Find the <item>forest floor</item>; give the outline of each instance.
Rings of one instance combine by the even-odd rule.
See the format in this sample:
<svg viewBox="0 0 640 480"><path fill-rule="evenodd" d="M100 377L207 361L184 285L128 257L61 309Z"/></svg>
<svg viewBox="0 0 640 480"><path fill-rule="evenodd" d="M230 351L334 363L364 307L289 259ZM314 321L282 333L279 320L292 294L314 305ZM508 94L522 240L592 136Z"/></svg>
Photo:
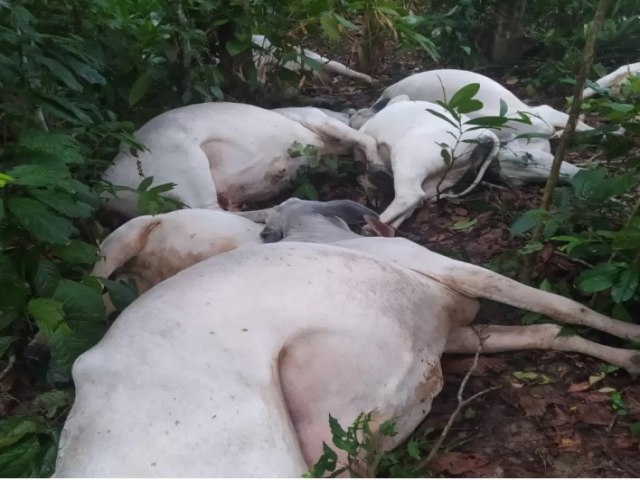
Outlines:
<svg viewBox="0 0 640 480"><path fill-rule="evenodd" d="M640 420L640 384L623 371L601 373L605 365L601 362L583 355L540 351L524 351L513 353L482 355L463 393L464 399L489 387L498 387L469 404L457 419L444 443L442 452L429 467L436 476L462 477L640 477L640 432L631 430L630 426ZM489 267L515 279L521 258L519 251L525 241L509 234L508 228L519 214L540 205L542 186L512 188L502 185L483 184L472 194L458 201L423 206L396 233L438 252L478 265ZM445 381L444 389L435 399L431 413L418 432L434 429L437 436L457 406L456 396L461 381L472 365L473 355L445 355L442 364ZM337 99L332 108L359 108L370 105L382 91L382 86L366 89L342 79L337 81L331 92L320 90L311 93L315 96ZM535 270L539 283L542 278L572 278L576 265L549 244L538 255ZM523 311L484 301L476 323L522 324ZM325 181L316 185L321 200L347 198L365 203L364 191L358 186ZM546 98L539 93L518 84L518 77L502 75L494 78L512 87L524 100L533 104L547 103L563 109L563 97ZM426 68L413 59L403 66L402 77ZM383 71L376 75L382 85L389 85L398 78ZM611 344L615 339L590 331L587 338ZM577 153L568 158L580 159Z"/></svg>

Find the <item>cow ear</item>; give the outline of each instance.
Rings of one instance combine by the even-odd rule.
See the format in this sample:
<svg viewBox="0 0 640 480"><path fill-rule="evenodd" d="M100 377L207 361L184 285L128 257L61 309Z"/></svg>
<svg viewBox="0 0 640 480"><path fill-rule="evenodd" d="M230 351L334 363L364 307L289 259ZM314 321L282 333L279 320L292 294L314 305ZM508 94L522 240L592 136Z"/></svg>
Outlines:
<svg viewBox="0 0 640 480"><path fill-rule="evenodd" d="M376 217L365 215L364 218L366 223L378 236L385 237L395 237L395 229L389 225L383 222Z"/></svg>
<svg viewBox="0 0 640 480"><path fill-rule="evenodd" d="M368 208L356 202L349 200L334 200L314 205L314 212L329 217L337 217L341 219L349 225L363 225L365 222L365 216L378 217L376 213Z"/></svg>

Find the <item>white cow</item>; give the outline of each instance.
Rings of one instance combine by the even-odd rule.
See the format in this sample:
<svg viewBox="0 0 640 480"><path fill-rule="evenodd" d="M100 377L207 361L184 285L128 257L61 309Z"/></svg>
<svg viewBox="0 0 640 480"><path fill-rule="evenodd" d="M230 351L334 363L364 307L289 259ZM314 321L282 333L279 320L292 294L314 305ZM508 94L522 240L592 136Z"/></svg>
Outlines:
<svg viewBox="0 0 640 480"><path fill-rule="evenodd" d="M360 131L376 139L384 168L369 167L367 179L369 184L384 191L389 182L384 175L392 175L395 197L379 219L397 228L409 217L420 203L426 200L456 196L444 192L456 184L469 169L479 168L480 172L473 185L477 183L499 149L499 141L495 133L486 129L463 132L458 140L451 132L457 133L450 123L441 116L454 121L450 113L438 104L420 101L398 101L383 109L363 126ZM444 145L452 160L448 165L442 155ZM428 109L437 112L432 114Z"/></svg>
<svg viewBox="0 0 640 480"><path fill-rule="evenodd" d="M627 80L630 75L640 76L640 62L622 66L610 73L597 80L595 83L602 89L607 89L618 90ZM590 98L598 92L589 87L584 90L582 95L584 99Z"/></svg>
<svg viewBox="0 0 640 480"><path fill-rule="evenodd" d="M441 354L449 348L458 351L476 350L469 325L477 311L477 297L489 298L536 311L561 321L593 326L628 339L640 339L640 327L606 318L568 299L527 287L487 270L443 257L403 239L371 239L355 236L340 222L335 203L327 210L293 200L280 206L263 235L289 240L271 245L249 245L204 261L153 287L123 312L101 342L78 359L73 369L77 397L62 433L55 476L299 477L320 457L323 441L331 444L328 414L347 424L362 412L373 412L371 428L375 436L382 421L395 418L398 436L379 438L378 448L385 450L399 445L425 417L443 382L439 364ZM551 338L553 347L593 354L637 373L640 368L639 353L599 346L576 337ZM493 328L486 344L490 350L509 336ZM308 243L309 227L315 237L322 228L328 245ZM549 339L547 330L534 343ZM522 337L512 341L522 346Z"/></svg>
<svg viewBox="0 0 640 480"><path fill-rule="evenodd" d="M95 265L91 274L98 277L108 278L115 272L121 277L129 278L135 282L138 292L142 293L161 281L172 276L194 264L218 254L233 250L243 245L263 243L259 235L263 226L229 212L200 209L185 209L158 215L146 215L135 218L122 225L107 236L100 246L101 260Z"/></svg>
<svg viewBox="0 0 640 480"><path fill-rule="evenodd" d="M379 163L376 143L374 139L347 127L340 121L316 111L313 115L307 115L302 123L276 112L245 104L220 102L198 104L171 110L150 120L135 133L136 137L149 150L137 150L132 147L124 148L103 175L103 179L117 185L136 188L144 177L154 176L154 184L175 183L176 187L169 194L193 208L220 209L221 205L231 208L242 203L265 200L276 195L289 185L298 168L309 160L306 156L293 157L288 151L294 142L315 146L320 154L348 154L356 150L373 163ZM136 192L121 191L109 203L109 208L130 217L138 215Z"/></svg>
<svg viewBox="0 0 640 480"><path fill-rule="evenodd" d="M361 110L355 113L351 120L351 125L355 128L359 128L372 116L383 108L389 100L399 95L406 95L412 100L419 100L433 102L451 100L453 94L466 85L477 83L481 86L474 98L482 102L483 106L480 110L467 113L470 118L499 115L501 99L507 104L506 116L517 116L518 112L528 113L531 121L531 125L512 121L507 124L508 128L503 128L495 132L502 141L508 141L517 135L531 133L553 135L557 128L563 129L568 121L568 115L547 105L529 106L500 84L485 76L471 71L452 69L442 69L416 73L386 88L380 97L371 108ZM531 144L538 143L540 148L549 151L548 141L541 139L531 139ZM577 126L577 131L592 130L589 126L580 121Z"/></svg>

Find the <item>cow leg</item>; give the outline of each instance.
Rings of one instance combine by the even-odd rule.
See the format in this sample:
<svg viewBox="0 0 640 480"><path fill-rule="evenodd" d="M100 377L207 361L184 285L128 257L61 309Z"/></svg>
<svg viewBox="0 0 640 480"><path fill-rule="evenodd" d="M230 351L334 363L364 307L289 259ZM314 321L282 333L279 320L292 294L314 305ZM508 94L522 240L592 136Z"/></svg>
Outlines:
<svg viewBox="0 0 640 480"><path fill-rule="evenodd" d="M543 325L516 326L489 325L478 333L471 327L467 326L454 329L449 335L445 349L445 353L474 353L479 349L480 337L485 339L481 352L486 353L492 353L531 349L551 350L582 353L623 368L632 374L640 374L640 352L635 350L615 348L599 344L574 335L566 336L559 336L562 327L552 324L541 324Z"/></svg>
<svg viewBox="0 0 640 480"><path fill-rule="evenodd" d="M356 148L363 152L369 165L385 165L378 152L378 148L376 140L372 137L353 128L334 118L328 116L320 111L313 112L307 111L302 115L292 112L282 111L280 113L299 123L322 138L328 150L338 153L344 152L345 147L349 150Z"/></svg>

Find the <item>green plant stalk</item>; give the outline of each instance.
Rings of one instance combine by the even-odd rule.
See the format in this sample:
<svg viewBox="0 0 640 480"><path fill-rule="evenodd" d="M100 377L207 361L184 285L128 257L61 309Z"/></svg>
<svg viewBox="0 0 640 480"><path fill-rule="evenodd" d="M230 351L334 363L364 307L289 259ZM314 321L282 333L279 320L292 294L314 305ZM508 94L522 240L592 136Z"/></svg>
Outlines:
<svg viewBox="0 0 640 480"><path fill-rule="evenodd" d="M546 211L550 209L553 194L557 185L561 166L570 139L574 132L581 109L582 95L588 74L592 65L598 33L601 28L610 0L599 0L593 22L587 36L583 50L581 63L576 82L568 121L560 139L548 179L546 183L540 208ZM535 251L528 256L521 274L521 279L530 284L537 254ZM541 219L533 230L532 240L540 242L542 240L544 225Z"/></svg>

